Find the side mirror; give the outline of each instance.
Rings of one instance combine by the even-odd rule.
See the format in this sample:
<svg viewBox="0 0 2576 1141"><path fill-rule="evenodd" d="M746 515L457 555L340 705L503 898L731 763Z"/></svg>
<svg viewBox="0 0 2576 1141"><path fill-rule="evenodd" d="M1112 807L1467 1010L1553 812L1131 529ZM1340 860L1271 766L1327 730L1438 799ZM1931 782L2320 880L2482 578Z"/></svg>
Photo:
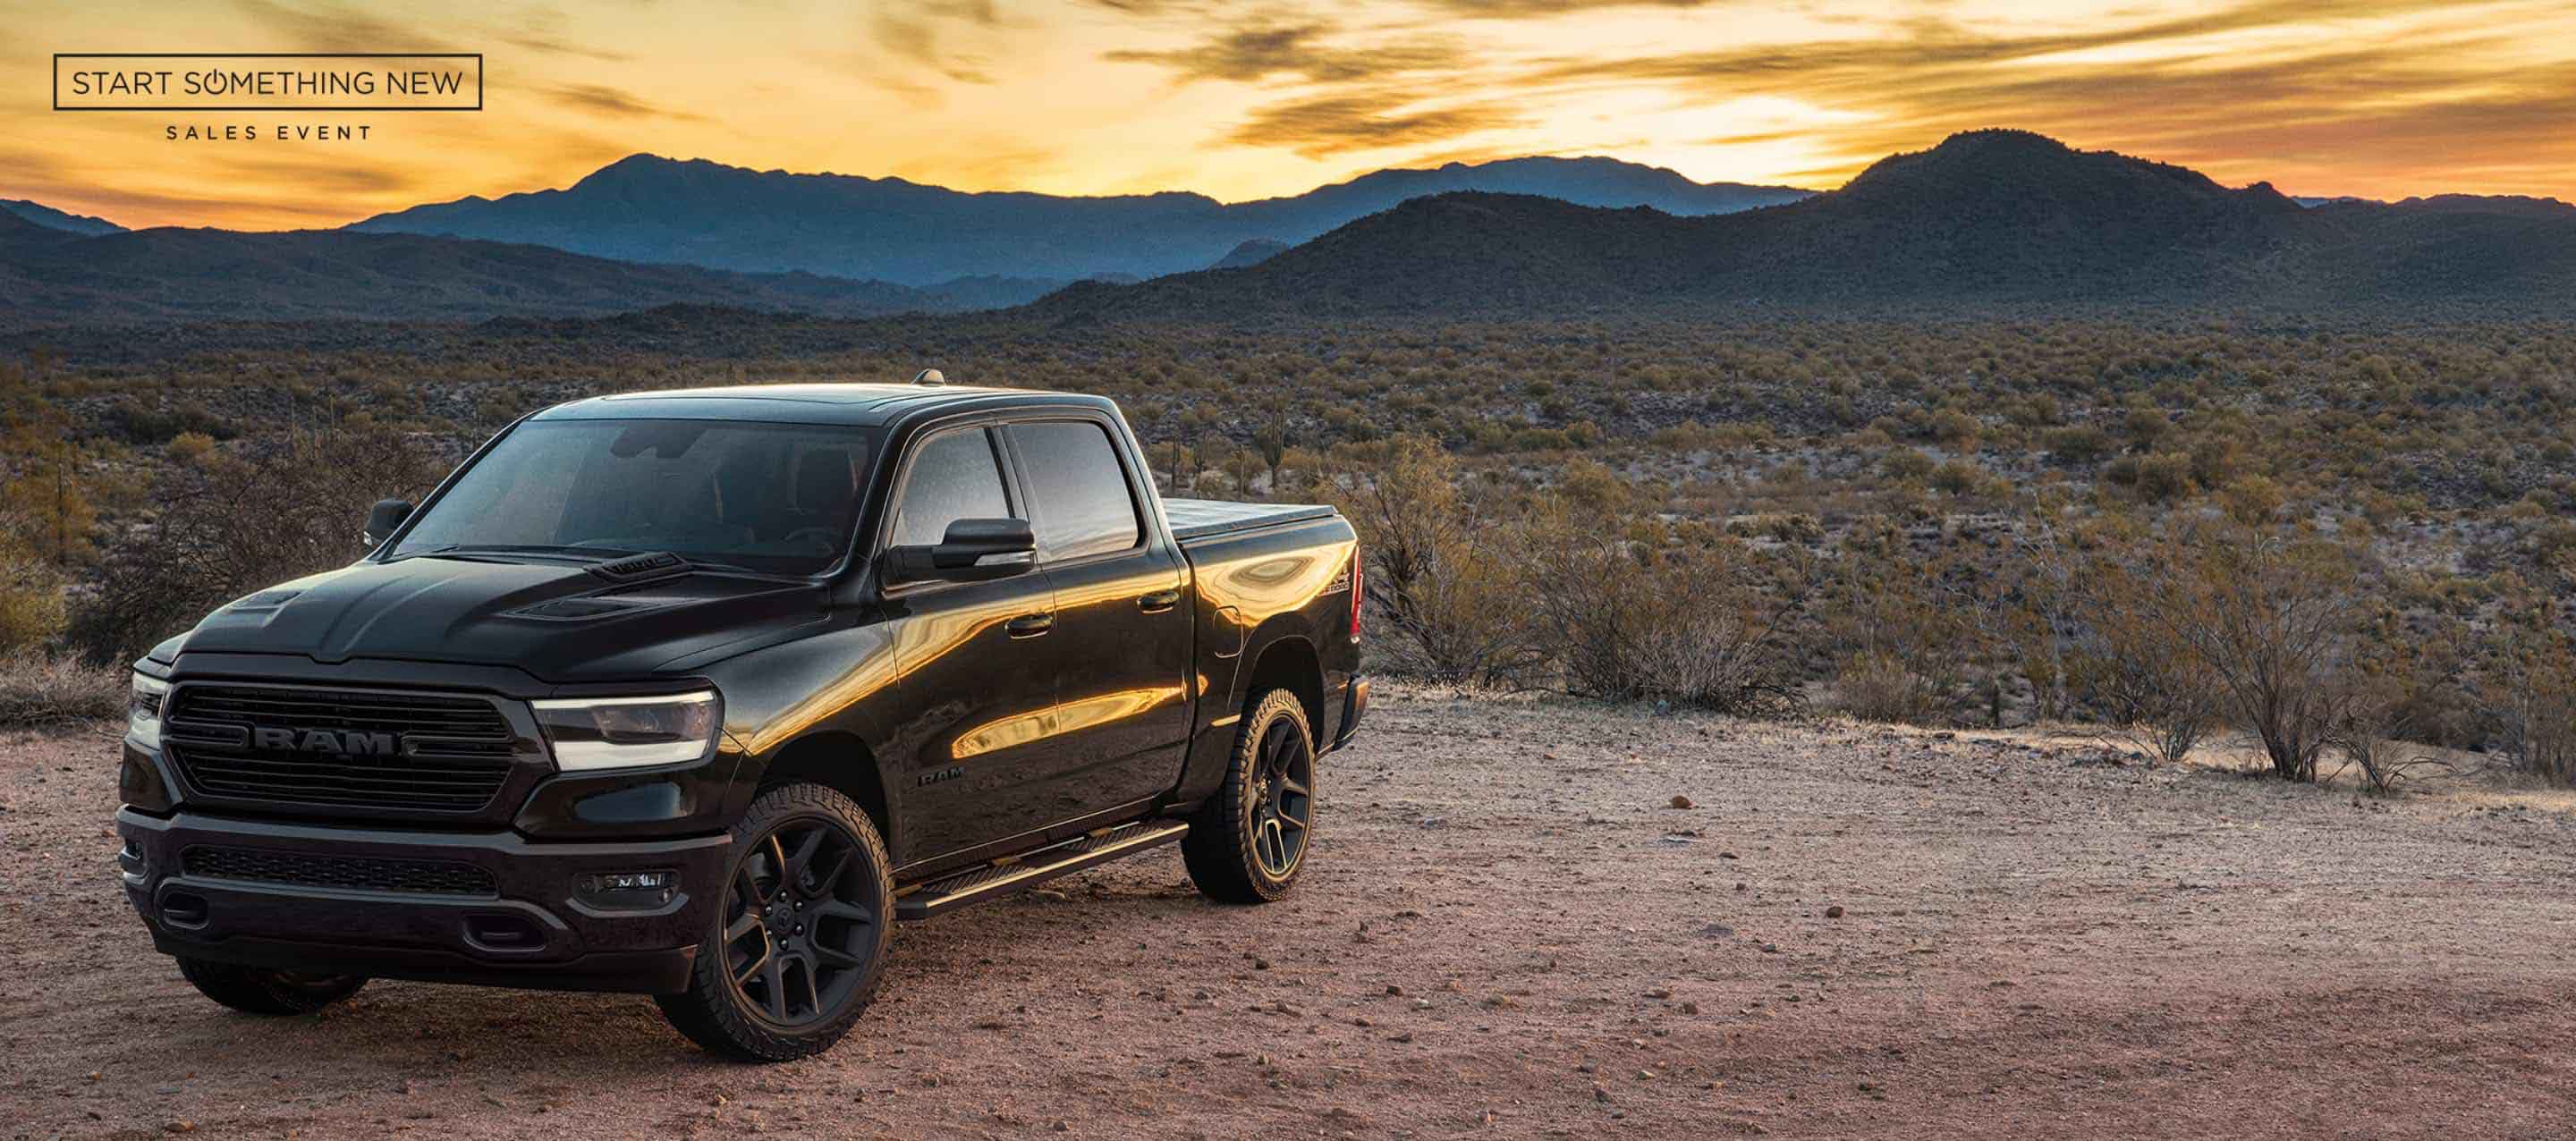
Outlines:
<svg viewBox="0 0 2576 1141"><path fill-rule="evenodd" d="M414 510L414 505L408 501L399 499L385 499L375 503L369 512L363 538L365 545L371 550L383 544L402 524Z"/></svg>
<svg viewBox="0 0 2576 1141"><path fill-rule="evenodd" d="M1036 544L1030 524L1026 520L1001 518L971 518L952 521L940 544L891 547L885 552L888 584L931 580L961 582L986 581L1023 573L1033 567Z"/></svg>

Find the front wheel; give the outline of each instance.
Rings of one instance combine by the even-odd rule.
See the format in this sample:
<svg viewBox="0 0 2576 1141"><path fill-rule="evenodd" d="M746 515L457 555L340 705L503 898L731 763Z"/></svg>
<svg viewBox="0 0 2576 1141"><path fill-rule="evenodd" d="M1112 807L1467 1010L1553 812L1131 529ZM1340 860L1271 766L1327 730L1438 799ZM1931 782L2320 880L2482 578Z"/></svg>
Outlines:
<svg viewBox="0 0 2576 1141"><path fill-rule="evenodd" d="M872 1000L890 945L891 865L882 838L866 814L846 796L821 785L795 782L762 792L736 829L733 866L714 925L699 948L686 992L656 997L665 1015L683 1034L709 1051L738 1060L769 1062L797 1059L824 1051L845 1035Z"/></svg>
<svg viewBox="0 0 2576 1141"><path fill-rule="evenodd" d="M1219 902L1249 904L1269 902L1284 896L1302 872L1314 825L1315 750L1304 707L1293 692L1272 689L1255 699L1241 721L1237 740L1223 786L1198 813L1182 843L1186 866L1200 892Z"/></svg>
<svg viewBox="0 0 2576 1141"><path fill-rule="evenodd" d="M209 999L235 1010L265 1016L284 1016L314 1013L355 993L368 981L364 976L292 972L237 965L181 956L177 961L184 977Z"/></svg>

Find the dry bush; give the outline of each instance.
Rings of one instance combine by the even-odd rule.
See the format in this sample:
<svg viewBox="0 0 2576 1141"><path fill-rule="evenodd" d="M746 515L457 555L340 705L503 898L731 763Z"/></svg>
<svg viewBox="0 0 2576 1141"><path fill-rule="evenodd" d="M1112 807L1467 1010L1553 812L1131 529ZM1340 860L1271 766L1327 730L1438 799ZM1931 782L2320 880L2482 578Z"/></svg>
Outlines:
<svg viewBox="0 0 2576 1141"><path fill-rule="evenodd" d="M2535 594L2522 594L2510 603L2481 674L2480 687L2494 711L2501 753L2523 771L2557 785L2576 784L2576 638L2553 601Z"/></svg>
<svg viewBox="0 0 2576 1141"><path fill-rule="evenodd" d="M62 631L66 617L63 576L51 565L14 549L9 535L0 533L0 654L20 653L48 643Z"/></svg>
<svg viewBox="0 0 2576 1141"><path fill-rule="evenodd" d="M2222 724L2224 699L2215 673L2201 659L2194 647L2157 611L2161 600L2149 596L2170 587L2156 572L2141 570L2156 553L2138 552L2125 559L2106 555L2090 562L2075 576L2074 587L2089 636L2070 653L2071 682L2104 721L2160 763L2180 763L2210 731Z"/></svg>
<svg viewBox="0 0 2576 1141"><path fill-rule="evenodd" d="M1987 632L1978 627L1980 607L1972 593L1977 577L1945 552L1916 550L1902 532L1889 529L1848 541L1821 607L1822 637L1839 662L1835 686L1841 710L1860 719L1929 725L1951 723Z"/></svg>
<svg viewBox="0 0 2576 1141"><path fill-rule="evenodd" d="M2291 528L2250 526L2228 518L2198 518L2182 522L2161 542L2101 570L2128 583L2105 590L2119 609L2103 619L2114 628L2134 623L2150 638L2213 679L2226 716L2261 741L2274 774L2293 781L2314 781L2318 757L2327 748L2351 666L2357 605L2357 569L2351 551Z"/></svg>
<svg viewBox="0 0 2576 1141"><path fill-rule="evenodd" d="M2448 762L2418 751L2419 747L2404 740L2413 731L2401 696L2382 681L2375 680L2356 683L2339 697L2327 731L2327 743L2344 761L2343 767L2358 770L2367 790L2377 795L2391 795L2402 782L2427 769L2449 769Z"/></svg>
<svg viewBox="0 0 2576 1141"><path fill-rule="evenodd" d="M1947 722L1954 701L1949 689L1887 651L1864 651L1845 660L1835 678L1837 707L1847 715L1866 721L1926 725Z"/></svg>
<svg viewBox="0 0 2576 1141"><path fill-rule="evenodd" d="M137 653L233 598L274 583L347 564L363 553L360 540L366 508L381 497L417 498L436 482L443 468L425 445L403 432L359 417L341 425L235 451L211 452L194 465L169 471L156 491L157 521L125 535L107 552L98 591L75 607L67 638L89 661L112 662Z"/></svg>
<svg viewBox="0 0 2576 1141"><path fill-rule="evenodd" d="M1622 528L1584 511L1570 495L1543 505L1522 532L1526 583L1518 595L1531 610L1543 643L1551 650L1563 687L1573 694L1614 701L1645 700L1699 707L1737 715L1764 715L1791 711L1798 703L1797 689L1779 635L1803 594L1804 576L1781 573L1780 560L1722 535L1682 544L1664 544L1652 524Z"/></svg>
<svg viewBox="0 0 2576 1141"><path fill-rule="evenodd" d="M27 650L0 656L0 726L24 726L123 717L128 696L127 673L121 668L96 666L73 655Z"/></svg>
<svg viewBox="0 0 2576 1141"><path fill-rule="evenodd" d="M1396 634L1387 668L1446 683L1495 684L1513 679L1536 658L1510 543L1498 534L1498 521L1460 490L1456 462L1433 442L1419 437L1399 437L1353 456L1368 470L1327 487L1359 535L1369 566L1365 581L1372 622Z"/></svg>

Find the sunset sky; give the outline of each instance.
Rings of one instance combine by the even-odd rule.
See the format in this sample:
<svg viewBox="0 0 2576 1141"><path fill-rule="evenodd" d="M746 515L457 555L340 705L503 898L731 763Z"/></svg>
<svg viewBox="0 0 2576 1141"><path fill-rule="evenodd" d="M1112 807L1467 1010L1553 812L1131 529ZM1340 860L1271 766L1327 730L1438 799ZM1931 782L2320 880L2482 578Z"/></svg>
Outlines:
<svg viewBox="0 0 2576 1141"><path fill-rule="evenodd" d="M1380 167L1537 154L1601 154L1673 168L1696 179L1833 187L1887 152L1923 149L1954 130L2004 125L2199 168L2232 185L2267 179L2288 193L2399 197L2448 191L2576 196L2576 5L2563 0L2243 0L2239 2L1839 0L1431 0L1230 4L1211 0L616 0L530 4L292 0L0 3L0 194L140 225L327 226L426 201L560 186L638 150L763 168L895 176L954 187L1089 194L1191 189L1229 200L1291 194ZM64 113L47 109L56 51L476 51L486 54L486 111L412 114ZM173 124L370 123L367 142L168 143Z"/></svg>

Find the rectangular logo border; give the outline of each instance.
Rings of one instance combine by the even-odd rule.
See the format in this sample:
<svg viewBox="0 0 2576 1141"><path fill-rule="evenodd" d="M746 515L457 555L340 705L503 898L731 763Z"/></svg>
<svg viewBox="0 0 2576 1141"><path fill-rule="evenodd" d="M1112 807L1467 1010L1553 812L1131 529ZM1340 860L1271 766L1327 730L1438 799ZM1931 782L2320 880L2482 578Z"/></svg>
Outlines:
<svg viewBox="0 0 2576 1141"><path fill-rule="evenodd" d="M485 54L481 52L368 52L332 53L251 52L54 52L51 85L54 112L303 112L402 113L479 112L484 109ZM139 59L472 59L476 65L476 103L472 106L406 107L388 106L215 106L181 105L65 107L60 104L60 63L65 59Z"/></svg>

